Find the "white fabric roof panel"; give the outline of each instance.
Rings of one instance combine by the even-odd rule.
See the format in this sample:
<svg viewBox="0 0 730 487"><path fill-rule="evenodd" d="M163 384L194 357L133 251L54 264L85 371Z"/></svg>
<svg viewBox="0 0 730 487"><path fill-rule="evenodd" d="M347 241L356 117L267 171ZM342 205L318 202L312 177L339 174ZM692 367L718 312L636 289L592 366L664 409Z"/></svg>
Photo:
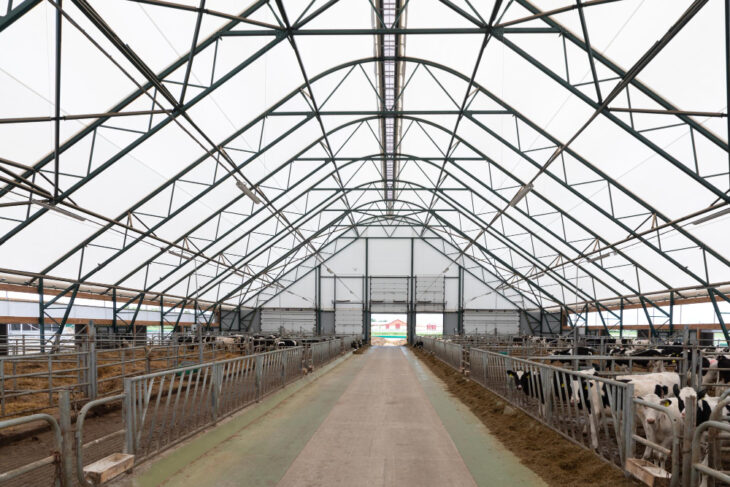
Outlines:
<svg viewBox="0 0 730 487"><path fill-rule="evenodd" d="M365 234L369 225L402 225L437 234L456 255L480 263L502 295L524 307L564 308L681 288L716 289L730 281L730 244L723 231L730 214L705 218L728 207L727 45L722 0L665 3L660 0L590 2L582 8L584 23L574 1L466 2L462 0L387 1L260 1L243 8L221 0L168 2L124 0L67 0L59 10L55 3L26 0L0 18L0 267L9 272L28 272L228 304L251 301L258 292L277 293L277 280L305 262L322 261L320 251L346 232ZM62 16L59 120L56 124L56 20ZM634 78L632 67L652 48L658 51ZM55 170L55 125L61 150L58 176ZM659 43L675 24L682 28L665 44ZM603 100L622 82L625 86L603 107ZM398 61L380 55L398 52Z"/></svg>

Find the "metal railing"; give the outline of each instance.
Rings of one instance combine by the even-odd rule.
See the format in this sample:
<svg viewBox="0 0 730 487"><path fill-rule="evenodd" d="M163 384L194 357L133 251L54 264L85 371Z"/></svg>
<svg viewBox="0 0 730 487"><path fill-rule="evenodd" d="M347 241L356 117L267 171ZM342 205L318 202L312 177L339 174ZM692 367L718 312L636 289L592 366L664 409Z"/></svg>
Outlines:
<svg viewBox="0 0 730 487"><path fill-rule="evenodd" d="M558 432L565 437L595 452L604 458L622 467L626 459L633 454L632 426L634 421L633 394L633 385L497 353L471 348L469 352L470 368L469 372L470 378L504 399ZM527 377L525 385L517 386L516 376Z"/></svg>
<svg viewBox="0 0 730 487"><path fill-rule="evenodd" d="M99 459L105 457L109 447L116 451L116 446L123 446L123 440L125 432L123 428L103 436L86 444L83 443L84 439L84 425L85 419L90 410L101 405L107 405L124 399L124 395L122 394L92 401L88 403L82 408L77 417L76 424L76 447L75 451L77 480L80 485L86 487L94 487L92 483L88 482L85 478L84 467L84 450L94 447L95 451L94 458Z"/></svg>
<svg viewBox="0 0 730 487"><path fill-rule="evenodd" d="M730 427L724 414L726 405L730 407L730 389L725 389L709 420L696 428L697 396L684 397L685 407L683 414L660 404L633 397L633 384L616 381L590 373L553 366L541 362L562 359L575 368L597 364L606 368L600 374L611 376L626 372L615 371L608 361L622 358L603 355L593 356L562 356L542 355L525 359L517 347L510 344L499 345L495 351L471 347L460 355L451 351L464 346L450 340L419 337L424 349L511 404L573 441L626 470L627 459L635 458L636 446L643 446L645 458L653 456L656 451L669 467L671 487L696 487L701 475L706 477L701 485L711 485L716 481L730 484L730 474L722 465L730 436ZM644 362L651 359L669 361L680 377L683 385L702 386L702 350L695 346L684 347L681 357L635 358L635 362ZM637 434L637 408L651 408L667 416L671 425L671 445L649 441L646 429L643 437ZM517 375L527 377L517 388ZM629 363L628 372L647 372L635 369ZM456 355L461 357L461 363L455 360Z"/></svg>
<svg viewBox="0 0 730 487"><path fill-rule="evenodd" d="M0 421L0 429L42 420L52 425L54 435L52 455L48 456L46 451L32 458L5 458L1 465L5 472L0 473L0 485L18 487L29 485L90 485L85 479L84 467L111 454L124 451L135 455L135 461L139 462L172 446L304 376L310 363L316 357L315 368L322 367L349 349L355 339L344 338L313 343L307 346L289 347L269 352L213 362L192 365L126 378L124 382L124 394L117 394L88 402L77 415L75 439L71 422L71 392L67 389L58 390L60 421L48 414L39 414ZM119 420L119 426L109 428L110 420L105 420L102 427L87 427L89 412L100 406L107 407L113 403L121 403L122 417L112 416L111 421Z"/></svg>
<svg viewBox="0 0 730 487"><path fill-rule="evenodd" d="M465 348L463 346L451 341L434 339L429 337L419 337L419 339L422 343L425 350L433 354L442 361L447 364L458 370L461 370L463 363L463 356Z"/></svg>
<svg viewBox="0 0 730 487"><path fill-rule="evenodd" d="M304 347L293 347L276 351L213 363L197 365L125 379L125 404L126 452L135 454L137 462L172 446L182 440L215 423L224 417L260 399L267 394L303 376Z"/></svg>
<svg viewBox="0 0 730 487"><path fill-rule="evenodd" d="M311 363L314 368L319 367L329 362L343 351L343 338L337 338L337 339L316 343L312 343L309 348L311 352Z"/></svg>
<svg viewBox="0 0 730 487"><path fill-rule="evenodd" d="M34 355L0 357L0 416L9 416L46 410L57 406L58 392L67 389L71 391L72 402L93 400L98 397L116 394L122 391L122 380L127 377L177 367L184 363L214 361L226 357L227 350L215 342L199 342L152 346L139 346L126 348L104 349L84 345L75 351Z"/></svg>
<svg viewBox="0 0 730 487"><path fill-rule="evenodd" d="M122 392L125 378L196 364L210 362L274 350L277 346L277 338L266 336L258 337L248 334L220 334L212 335L168 334L161 340L138 340L133 335L126 339L116 336L106 339L104 335L96 335L93 327L88 327L85 333L64 342L71 345L55 353L0 356L0 417L5 417L44 411L57 407L58 393L62 390L70 389L72 403L77 404ZM358 337L347 337L348 347ZM298 344L302 344L302 337L293 337ZM326 361L331 354L326 352L321 359Z"/></svg>
<svg viewBox="0 0 730 487"><path fill-rule="evenodd" d="M727 470L723 468L722 442L727 441L730 434L730 424L723 417L726 406L730 405L730 390L724 392L712 413L709 420L701 424L695 429L691 445L691 463L685 462L691 466L691 485L696 486L700 480L700 475L708 477L700 485L716 485L716 480L724 484L730 484L730 477ZM719 434L721 431L724 435Z"/></svg>
<svg viewBox="0 0 730 487"><path fill-rule="evenodd" d="M18 418L0 421L0 430L7 428L38 421L44 421L49 424L52 429L54 438L54 450L51 455L35 461L18 466L8 471L0 473L0 485L33 485L32 474L38 470L46 468L50 465L54 472L59 469L61 464L60 459L62 447L62 435L60 427L55 418L47 414L41 413Z"/></svg>
<svg viewBox="0 0 730 487"><path fill-rule="evenodd" d="M672 432L671 449L636 434L636 424L632 433L632 437L635 442L642 445L646 448L643 458L648 459L657 452L665 457L671 457L670 463L671 467L670 487L675 487L679 486L682 478L681 444L684 436L683 423L675 415L672 410L659 404L647 401L640 398L634 398L633 401L635 406L657 410L665 416L671 425ZM694 396L687 401L687 412L693 414L688 414L688 421L684 423L686 425L691 425L694 421L694 415L696 404L696 398Z"/></svg>

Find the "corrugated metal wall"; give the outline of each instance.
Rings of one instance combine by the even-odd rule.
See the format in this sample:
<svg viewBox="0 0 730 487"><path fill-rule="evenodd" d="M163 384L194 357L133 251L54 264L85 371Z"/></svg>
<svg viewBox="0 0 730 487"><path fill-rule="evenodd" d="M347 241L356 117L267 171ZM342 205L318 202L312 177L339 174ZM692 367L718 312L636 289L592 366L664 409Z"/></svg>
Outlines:
<svg viewBox="0 0 730 487"><path fill-rule="evenodd" d="M518 311L514 311L486 310L482 311L470 310L465 310L463 316L463 328L465 334L483 334L488 333L493 334L496 328L498 334L519 334L520 320L520 316Z"/></svg>
<svg viewBox="0 0 730 487"><path fill-rule="evenodd" d="M339 335L352 334L362 334L363 330L363 314L362 305L350 303L344 304L336 303L335 308L335 333Z"/></svg>
<svg viewBox="0 0 730 487"><path fill-rule="evenodd" d="M294 309L266 308L262 310L261 321L261 331L267 333L276 333L285 332L299 334L312 334L316 333L316 318L314 309Z"/></svg>

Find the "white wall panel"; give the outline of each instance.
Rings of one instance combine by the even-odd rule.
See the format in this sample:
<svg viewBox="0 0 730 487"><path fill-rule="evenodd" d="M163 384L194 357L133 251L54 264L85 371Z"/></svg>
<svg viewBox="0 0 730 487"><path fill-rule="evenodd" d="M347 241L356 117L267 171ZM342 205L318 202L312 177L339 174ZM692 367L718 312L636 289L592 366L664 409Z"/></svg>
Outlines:
<svg viewBox="0 0 730 487"><path fill-rule="evenodd" d="M267 308L263 310L261 320L261 331L265 333L280 333L280 332L301 334L315 334L316 319L314 310L299 310L287 309Z"/></svg>
<svg viewBox="0 0 730 487"><path fill-rule="evenodd" d="M465 334L493 334L496 328L497 334L519 334L519 327L520 317L518 311L481 311L465 310L463 317L463 328Z"/></svg>

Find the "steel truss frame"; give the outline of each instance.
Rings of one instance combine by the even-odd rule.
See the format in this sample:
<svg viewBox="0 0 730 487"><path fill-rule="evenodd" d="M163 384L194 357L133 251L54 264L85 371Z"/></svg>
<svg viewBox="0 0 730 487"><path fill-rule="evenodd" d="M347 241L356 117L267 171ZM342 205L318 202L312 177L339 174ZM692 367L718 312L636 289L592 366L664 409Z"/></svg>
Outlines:
<svg viewBox="0 0 730 487"><path fill-rule="evenodd" d="M328 259L325 249L344 239L360 238L360 229L394 222L433 233L456 252L454 261L467 260L498 281L487 283L500 291L509 290L524 309L538 309L541 327L546 308L561 308L577 323L588 310L597 310L604 326L622 315L603 303L617 299L642 305L653 331L657 320L672 324L672 316L648 297L659 289L667 289L674 300L686 297L675 286L621 249L628 244L640 243L694 283L694 288L706 290L725 329L717 298L730 302L709 275L708 260L730 272L730 261L689 232L682 224L730 204L730 195L698 170L675 158L616 113L659 113L670 121L655 130L686 125L693 137L701 137L728 153L728 144L692 117L728 115L680 110L635 78L642 65L624 71L591 46L583 10L608 2L601 0L587 1L545 13L526 0L514 0L533 15L502 23L506 11L497 0L487 22L470 4L471 13L446 0L439 0L473 25L469 28L407 28L401 18L409 1L395 3L397 18L385 23L383 0L370 4L378 21L372 29L309 29L305 26L339 2L331 0L312 10L313 3L292 23L282 2L258 1L236 16L205 9L204 1L197 7L147 0L141 3L194 11L197 19L191 49L159 74L153 73L84 0L71 0L141 74L148 81L106 113L4 119L0 123L42 123L87 118L95 121L66 141L56 140L55 150L32 166L1 159L0 198L10 193L26 197L27 215L0 239L0 247L49 211L75 211L100 224L100 229L27 281L42 293L44 276L77 259L78 278L47 303L40 299L41 319L65 300L66 310L60 324L65 324L80 287L138 244L153 245L159 249L102 292L114 296L114 319L132 327L143 301L184 294L171 306L160 305L160 322L179 323L183 310L191 305L207 324L224 308L240 306L266 292L282 293L281 278L313 258L319 265ZM558 139L475 81L483 52L492 38L657 154L716 197L716 203L700 211L672 219L648 203ZM185 132L203 148L204 154L116 218L107 218L73 202L72 195L165 127L185 119L198 133ZM300 86L222 141L214 143L189 115L190 109L286 39L295 54L303 80ZM628 236L611 242L593 225L575 217L472 144L458 133L461 122L468 122L591 209ZM534 33L555 34L567 41L585 52L590 64L595 95L585 94L563 73L554 72L511 37ZM295 41L299 36L368 35L380 40L377 56L345 62L315 75L308 73ZM432 61L405 56L400 44L409 35L483 35L483 42L470 76ZM210 84L186 101L192 65L201 53L218 49L222 39L231 36L270 36L272 40L225 73L217 73L214 59ZM452 110L404 110L401 101L417 69L457 79L467 86L461 103L437 80L439 88L455 103ZM370 63L378 67L382 79L370 85L380 104L378 110L329 110L324 107L347 78ZM250 188L173 240L157 235L205 195L232 180ZM259 181L249 182L243 172L269 150L284 143L311 122L316 123L322 135ZM93 139L116 117L149 117L149 126L135 140L106 160L94 161ZM92 140L87 171L83 174L62 174L59 161L64 152L86 140ZM568 159L608 191L608 202L591 201L571 178ZM185 176L203 168L213 171L210 182L198 183L199 193L182 204L175 200L176 187L190 183ZM346 155L348 140L368 128L382 152L356 157ZM433 142L434 156L402 153L401 145L409 130L419 131ZM533 150L522 150L520 126L536 132L554 152L547 163ZM0 20L0 33L19 20L41 0L26 0L12 6ZM516 143L506 139L486 121L490 115L512 116L517 132ZM319 162L306 176L281 187L271 182L302 162ZM572 9L579 10L583 39L553 19L553 15ZM263 128L270 117L289 117L291 126L263 145ZM203 15L222 17L231 21L205 40L198 41ZM238 158L237 137L261 129L260 146ZM602 92L597 65L614 72L620 84L608 98ZM631 106L630 89L640 92L665 109L651 111ZM184 66L185 75L179 100L164 88L171 74ZM316 100L312 85L332 75L340 79L324 99ZM117 303L116 290L144 275L139 291ZM661 237L665 231L677 232L687 244L680 249L664 248ZM360 169L373 164L379 165L380 181L354 181ZM493 173L504 175L518 194L510 198L493 184ZM112 253L93 267L84 258L86 252L102 247ZM274 12L278 24L266 24L249 18L263 7ZM426 118L430 115L456 115L456 125L451 130ZM677 251L699 255L705 269L690 268ZM414 166L431 183L428 187L411 180L403 174ZM124 110L139 98L150 98L153 107L147 111ZM323 116L355 117L327 131ZM614 201L618 196L631 202L631 214L616 213ZM282 108L294 98L304 99L310 110L293 111ZM495 110L470 109L479 96L501 107ZM629 109L611 108L607 102L623 94L629 101ZM333 147L332 137L345 130L353 130L341 146ZM80 30L58 2L52 2L61 18ZM169 202L165 214L146 209L162 200ZM394 56L386 56L385 39L397 39ZM448 134L448 147L440 147L434 136L438 132ZM61 189L58 175L73 176L75 183ZM465 191L472 202L468 206L453 195ZM324 198L315 204L308 200L313 192L324 192ZM557 230L542 222L552 216L561 223ZM573 270L590 285L582 285L568 277ZM386 63L395 74L393 83L385 81ZM442 216L450 211L458 215L457 224ZM343 179L341 171L354 166L351 178ZM315 148L324 148L326 157L312 156ZM383 197L367 200L366 195L379 190ZM130 323L119 314L135 310ZM520 24L540 19L544 27ZM562 170L545 170L555 160ZM225 224L226 216L238 219L236 225ZM698 0L692 4L697 12L706 2ZM405 66L414 66L409 77L403 76ZM60 37L56 43L60 73ZM470 168L481 163L479 176ZM726 18L726 38L730 40L730 27ZM645 282L660 287L641 289ZM648 309L661 311L659 320ZM107 245L111 235L118 244ZM216 232L205 236L212 224ZM258 29L241 29L246 23Z"/></svg>

